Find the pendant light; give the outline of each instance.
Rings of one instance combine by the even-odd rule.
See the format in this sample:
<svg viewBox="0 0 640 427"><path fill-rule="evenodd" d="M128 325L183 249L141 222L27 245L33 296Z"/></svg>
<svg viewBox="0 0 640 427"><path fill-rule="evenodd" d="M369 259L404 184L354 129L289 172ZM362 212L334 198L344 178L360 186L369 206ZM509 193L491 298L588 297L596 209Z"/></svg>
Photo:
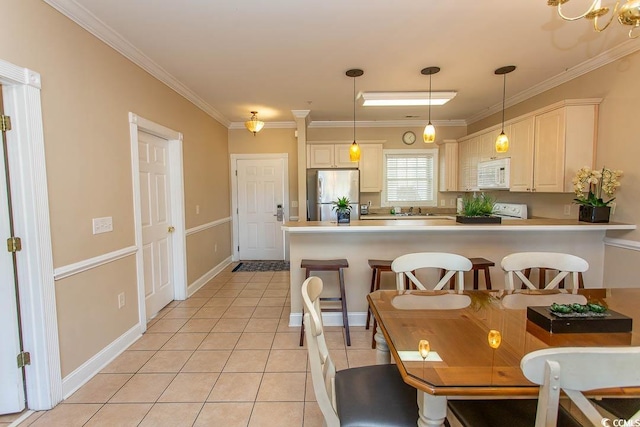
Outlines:
<svg viewBox="0 0 640 427"><path fill-rule="evenodd" d="M512 65L499 68L495 70L495 75L503 75L503 81L502 124L502 129L499 135L496 140L495 145L496 152L500 153L504 153L508 151L509 147L509 141L507 136L504 131L505 111L506 85L506 74L513 72L516 68L515 66Z"/></svg>
<svg viewBox="0 0 640 427"><path fill-rule="evenodd" d="M245 126L248 130L254 134L254 136L262 129L264 125L263 121L258 120L257 116L258 112L254 111L251 111L252 116L249 120L245 122Z"/></svg>
<svg viewBox="0 0 640 427"><path fill-rule="evenodd" d="M437 67L428 67L421 70L421 74L429 76L429 113L429 119L428 123L425 127L423 134L423 141L426 143L431 143L435 142L435 128L431 122L431 94L432 90L431 81L431 76L439 72L441 68Z"/></svg>
<svg viewBox="0 0 640 427"><path fill-rule="evenodd" d="M349 150L350 162L357 162L360 160L361 152L360 148L356 141L356 97L355 82L355 78L363 75L364 74L363 70L359 69L351 69L346 72L347 77L353 77L353 142Z"/></svg>

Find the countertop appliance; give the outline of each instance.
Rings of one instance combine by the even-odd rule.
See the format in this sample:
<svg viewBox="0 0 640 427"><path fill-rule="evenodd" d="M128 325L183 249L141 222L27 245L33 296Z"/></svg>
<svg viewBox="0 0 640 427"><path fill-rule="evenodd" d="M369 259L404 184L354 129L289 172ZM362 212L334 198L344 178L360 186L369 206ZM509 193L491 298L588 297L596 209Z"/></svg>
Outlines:
<svg viewBox="0 0 640 427"><path fill-rule="evenodd" d="M359 199L359 186L360 178L358 169L307 169L307 220L314 221L337 221L336 213L333 209L333 202L342 197L349 197L351 209L350 215L351 219L355 220L359 219L360 212Z"/></svg>
<svg viewBox="0 0 640 427"><path fill-rule="evenodd" d="M510 158L504 158L500 159L478 162L477 171L477 185L480 190L495 190L502 189L506 190L510 188Z"/></svg>
<svg viewBox="0 0 640 427"><path fill-rule="evenodd" d="M497 203L494 203L493 215L501 217L505 219L528 219L527 204Z"/></svg>
<svg viewBox="0 0 640 427"><path fill-rule="evenodd" d="M361 204L360 207L360 215L368 215L369 213L369 205L367 204Z"/></svg>

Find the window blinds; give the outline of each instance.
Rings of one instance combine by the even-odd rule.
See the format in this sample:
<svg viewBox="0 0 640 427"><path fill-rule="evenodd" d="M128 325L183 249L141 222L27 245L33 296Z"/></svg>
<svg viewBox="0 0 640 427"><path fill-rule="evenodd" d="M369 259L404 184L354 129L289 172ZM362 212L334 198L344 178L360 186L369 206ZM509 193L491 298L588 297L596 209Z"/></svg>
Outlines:
<svg viewBox="0 0 640 427"><path fill-rule="evenodd" d="M386 154L386 198L389 203L398 202L433 202L435 197L434 192L434 157L432 153L424 154Z"/></svg>

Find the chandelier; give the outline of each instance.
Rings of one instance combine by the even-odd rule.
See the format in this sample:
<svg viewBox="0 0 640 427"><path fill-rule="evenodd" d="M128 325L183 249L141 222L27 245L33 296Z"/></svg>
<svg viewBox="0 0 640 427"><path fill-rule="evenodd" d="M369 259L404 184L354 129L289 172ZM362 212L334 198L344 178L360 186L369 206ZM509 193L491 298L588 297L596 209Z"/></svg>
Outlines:
<svg viewBox="0 0 640 427"><path fill-rule="evenodd" d="M622 24L632 26L627 35L632 39L640 37L640 32L638 29L640 26L640 0L628 0L620 7L621 0L616 1L612 11L608 6L602 6L601 0L594 0L585 12L576 16L567 16L563 11L563 5L570 0L548 0L546 4L557 8L558 15L563 19L569 21L575 21L583 18L593 21L594 30L598 32L604 31L611 23L616 16L618 21ZM599 22L599 18L603 17L611 11L611 13L608 18L603 25Z"/></svg>
<svg viewBox="0 0 640 427"><path fill-rule="evenodd" d="M258 112L254 111L251 111L252 116L249 120L245 122L245 127L246 127L248 131L252 132L255 136L264 126L264 122L259 120L257 117Z"/></svg>

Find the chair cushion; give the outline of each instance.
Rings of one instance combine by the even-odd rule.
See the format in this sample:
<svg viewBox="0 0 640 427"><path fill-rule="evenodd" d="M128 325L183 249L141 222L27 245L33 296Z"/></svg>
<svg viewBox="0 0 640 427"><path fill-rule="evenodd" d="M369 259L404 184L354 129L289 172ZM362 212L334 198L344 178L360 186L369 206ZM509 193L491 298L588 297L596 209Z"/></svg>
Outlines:
<svg viewBox="0 0 640 427"><path fill-rule="evenodd" d="M640 408L640 399L634 398L606 398L608 399L596 400L596 404L617 417L627 420L631 418Z"/></svg>
<svg viewBox="0 0 640 427"><path fill-rule="evenodd" d="M459 421L463 426L486 427L504 426L515 427L534 427L538 400L530 399L513 399L507 400L499 399L497 400L449 400L448 405L451 412ZM582 425L561 406L558 416L557 427L578 427Z"/></svg>
<svg viewBox="0 0 640 427"><path fill-rule="evenodd" d="M419 416L418 411L416 389L404 383L395 364L385 364L340 370L336 373L335 384L337 411L341 427L347 427L408 426L415 427Z"/></svg>

